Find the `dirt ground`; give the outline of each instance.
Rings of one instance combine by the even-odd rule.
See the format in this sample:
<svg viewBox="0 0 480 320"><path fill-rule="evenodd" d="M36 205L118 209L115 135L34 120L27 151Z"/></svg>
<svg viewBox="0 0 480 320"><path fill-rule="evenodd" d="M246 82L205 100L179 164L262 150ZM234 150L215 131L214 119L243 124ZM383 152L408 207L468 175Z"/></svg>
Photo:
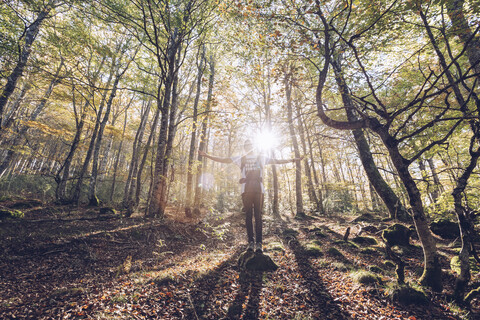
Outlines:
<svg viewBox="0 0 480 320"><path fill-rule="evenodd" d="M470 308L458 308L449 300L455 278L448 264L454 251L448 242L438 239L444 272L445 290L440 294L425 291L430 301L427 305L402 305L392 302L389 296L389 289L395 280L394 271L386 267L383 244L379 233L361 234L377 239L377 244L363 245L342 241L346 228L350 225L352 238L364 223L349 223L353 218L317 217L302 221L287 219L281 223L264 216L265 251L280 268L273 272L247 271L237 265L238 256L246 249L244 222L241 213L204 213L194 219L186 219L182 210L170 208L164 221L136 216L127 219L113 213L99 214L98 209L62 206L40 206L25 209L25 219L0 222L0 319L411 319L479 319L478 301L474 300ZM404 256L407 281L414 285L422 271L422 250L414 240L413 245ZM357 270L375 270L380 280L367 286L354 281ZM478 280L478 275L474 273L473 288ZM380 221L370 222L378 226Z"/></svg>

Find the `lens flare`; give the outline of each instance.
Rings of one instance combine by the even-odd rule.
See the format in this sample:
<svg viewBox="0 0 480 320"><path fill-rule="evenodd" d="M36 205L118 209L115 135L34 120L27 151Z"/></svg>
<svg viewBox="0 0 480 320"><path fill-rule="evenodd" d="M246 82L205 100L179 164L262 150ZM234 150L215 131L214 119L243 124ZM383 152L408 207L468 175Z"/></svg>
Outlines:
<svg viewBox="0 0 480 320"><path fill-rule="evenodd" d="M258 131L254 137L254 144L257 149L261 151L269 151L275 149L279 146L280 142L280 134L274 130L272 129L263 129L259 131Z"/></svg>

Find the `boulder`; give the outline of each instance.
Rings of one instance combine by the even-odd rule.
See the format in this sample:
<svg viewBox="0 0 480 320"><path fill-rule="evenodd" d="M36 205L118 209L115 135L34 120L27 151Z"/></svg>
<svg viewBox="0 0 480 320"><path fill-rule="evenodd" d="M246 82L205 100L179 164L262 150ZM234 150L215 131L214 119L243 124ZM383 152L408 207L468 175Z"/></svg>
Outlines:
<svg viewBox="0 0 480 320"><path fill-rule="evenodd" d="M447 219L440 219L436 221L435 221L430 224L430 228L433 233L445 239L455 239L460 236L459 228L458 224Z"/></svg>
<svg viewBox="0 0 480 320"><path fill-rule="evenodd" d="M382 233L382 237L386 242L389 246L393 246L397 245L402 246L408 246L410 245L409 241L411 233L411 230L405 226L397 223L384 230Z"/></svg>
<svg viewBox="0 0 480 320"><path fill-rule="evenodd" d="M278 267L269 256L264 254L260 252L254 252L250 250L247 250L240 255L238 262L239 267L247 270L254 271L274 271L278 269Z"/></svg>

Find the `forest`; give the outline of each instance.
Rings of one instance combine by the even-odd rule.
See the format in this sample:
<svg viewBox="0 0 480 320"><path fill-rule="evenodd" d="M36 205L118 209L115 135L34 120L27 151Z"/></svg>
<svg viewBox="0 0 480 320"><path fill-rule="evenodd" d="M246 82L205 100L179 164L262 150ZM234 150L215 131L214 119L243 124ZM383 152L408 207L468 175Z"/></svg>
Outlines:
<svg viewBox="0 0 480 320"><path fill-rule="evenodd" d="M480 218L480 96L480 0L5 0L0 5L0 319L480 319ZM257 192L264 213L255 220L256 248L252 252L249 223L252 213L259 214L257 205L247 205L242 188L250 183L244 159L250 154L255 154L264 193ZM258 239L258 221L263 222L263 241Z"/></svg>

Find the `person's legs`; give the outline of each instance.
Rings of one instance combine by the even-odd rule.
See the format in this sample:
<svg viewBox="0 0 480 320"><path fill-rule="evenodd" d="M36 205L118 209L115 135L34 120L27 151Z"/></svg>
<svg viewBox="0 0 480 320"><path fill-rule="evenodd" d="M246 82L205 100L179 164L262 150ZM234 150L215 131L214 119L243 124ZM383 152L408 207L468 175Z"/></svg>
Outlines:
<svg viewBox="0 0 480 320"><path fill-rule="evenodd" d="M263 237L262 234L262 222L263 200L263 193L255 193L254 199L253 200L253 204L255 220L255 226L256 244L257 242L256 248L261 250L262 246Z"/></svg>
<svg viewBox="0 0 480 320"><path fill-rule="evenodd" d="M251 193L243 193L242 195L243 209L245 211L247 235L249 246L249 248L251 243L252 245L254 241L253 230L253 202L253 198Z"/></svg>

